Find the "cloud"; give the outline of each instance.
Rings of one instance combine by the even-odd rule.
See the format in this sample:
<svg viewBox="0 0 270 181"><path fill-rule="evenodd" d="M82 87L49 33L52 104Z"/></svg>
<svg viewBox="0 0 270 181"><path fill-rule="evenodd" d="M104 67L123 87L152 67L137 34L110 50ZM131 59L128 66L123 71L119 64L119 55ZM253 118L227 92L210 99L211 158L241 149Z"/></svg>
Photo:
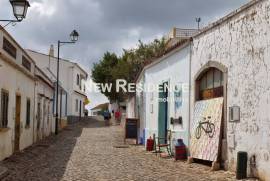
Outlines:
<svg viewBox="0 0 270 181"><path fill-rule="evenodd" d="M29 14L32 13L36 15L38 15L42 18L51 18L55 13L57 9L56 2L57 1L47 0L43 0L40 2L34 2L31 4L31 8L29 10Z"/></svg>
<svg viewBox="0 0 270 181"><path fill-rule="evenodd" d="M123 48L128 48L136 46L138 39L145 41L149 41L155 38L160 37L168 33L172 27L191 28L196 27L195 17L202 16L202 24L206 25L248 1L248 0L172 0L168 1L164 0L29 0L31 5L26 19L14 27L10 25L7 29L23 47L47 53L51 43L56 45L57 40L69 40L69 34L75 28L80 34L80 40L74 45L69 45L61 47L61 57L74 60L90 71L93 63L99 61L105 51L113 51L120 55ZM12 14L12 10L8 0L4 1L0 1L0 17L7 18L13 18Z"/></svg>

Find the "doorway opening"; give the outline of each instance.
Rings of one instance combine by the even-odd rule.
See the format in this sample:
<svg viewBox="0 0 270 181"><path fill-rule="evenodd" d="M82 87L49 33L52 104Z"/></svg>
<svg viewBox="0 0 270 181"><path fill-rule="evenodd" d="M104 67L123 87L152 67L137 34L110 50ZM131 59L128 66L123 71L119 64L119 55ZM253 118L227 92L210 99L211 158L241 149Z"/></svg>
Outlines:
<svg viewBox="0 0 270 181"><path fill-rule="evenodd" d="M82 114L82 101L80 99L79 110L79 120L81 120Z"/></svg>
<svg viewBox="0 0 270 181"><path fill-rule="evenodd" d="M218 153L218 157L217 161L220 165L221 170L226 168L225 162L226 164L227 156L227 146L226 142L227 138L227 134L226 113L226 95L227 89L226 91L227 79L227 71L226 67L217 62L208 62L199 72L196 77L195 94L195 101L210 100L210 99L219 98L223 97L223 109L221 119L220 136ZM196 161L208 165L207 161L203 160L199 160L193 159Z"/></svg>
<svg viewBox="0 0 270 181"><path fill-rule="evenodd" d="M16 105L15 112L16 110L15 115L15 131L14 148L14 152L18 152L20 149L20 135L21 129L20 131L21 125L20 121L21 113L21 97L20 95L16 95Z"/></svg>
<svg viewBox="0 0 270 181"><path fill-rule="evenodd" d="M158 119L158 136L164 138L166 138L168 126L168 82L163 82L159 87L159 97L158 101L159 106ZM164 140L165 142L168 140Z"/></svg>

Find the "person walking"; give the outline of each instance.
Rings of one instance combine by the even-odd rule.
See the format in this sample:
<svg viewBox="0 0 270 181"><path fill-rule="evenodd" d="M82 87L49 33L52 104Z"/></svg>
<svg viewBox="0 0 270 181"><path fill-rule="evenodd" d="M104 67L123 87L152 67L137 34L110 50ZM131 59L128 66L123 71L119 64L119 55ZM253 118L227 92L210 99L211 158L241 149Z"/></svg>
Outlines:
<svg viewBox="0 0 270 181"><path fill-rule="evenodd" d="M121 113L119 109L115 112L115 119L117 124L120 124L121 120Z"/></svg>
<svg viewBox="0 0 270 181"><path fill-rule="evenodd" d="M109 126L110 125L110 121L111 115L109 111L107 110L106 109L103 113L104 121L105 121L105 125Z"/></svg>

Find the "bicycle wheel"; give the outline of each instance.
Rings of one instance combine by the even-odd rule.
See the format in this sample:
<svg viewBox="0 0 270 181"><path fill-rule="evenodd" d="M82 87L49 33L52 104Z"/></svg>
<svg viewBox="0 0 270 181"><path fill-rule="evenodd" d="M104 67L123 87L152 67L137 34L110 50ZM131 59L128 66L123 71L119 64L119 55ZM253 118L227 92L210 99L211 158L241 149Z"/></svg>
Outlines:
<svg viewBox="0 0 270 181"><path fill-rule="evenodd" d="M196 129L195 134L196 138L199 139L200 139L201 135L201 127L199 125Z"/></svg>
<svg viewBox="0 0 270 181"><path fill-rule="evenodd" d="M209 127L209 131L208 134L209 138L213 138L213 137L215 133L215 125L212 123L210 123L208 129Z"/></svg>

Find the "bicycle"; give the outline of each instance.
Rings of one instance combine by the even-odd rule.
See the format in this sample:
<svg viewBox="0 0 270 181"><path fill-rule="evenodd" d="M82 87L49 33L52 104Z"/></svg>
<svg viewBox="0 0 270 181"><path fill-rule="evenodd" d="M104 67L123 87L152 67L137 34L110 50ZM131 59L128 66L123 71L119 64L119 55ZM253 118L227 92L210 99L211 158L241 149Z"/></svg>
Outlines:
<svg viewBox="0 0 270 181"><path fill-rule="evenodd" d="M199 124L196 129L195 135L197 139L200 139L202 130L210 137L208 138L213 138L215 131L215 126L214 124L210 122L211 116L206 117L208 118L204 117L203 116L203 121L199 121ZM205 124L206 126L206 127L204 126Z"/></svg>

